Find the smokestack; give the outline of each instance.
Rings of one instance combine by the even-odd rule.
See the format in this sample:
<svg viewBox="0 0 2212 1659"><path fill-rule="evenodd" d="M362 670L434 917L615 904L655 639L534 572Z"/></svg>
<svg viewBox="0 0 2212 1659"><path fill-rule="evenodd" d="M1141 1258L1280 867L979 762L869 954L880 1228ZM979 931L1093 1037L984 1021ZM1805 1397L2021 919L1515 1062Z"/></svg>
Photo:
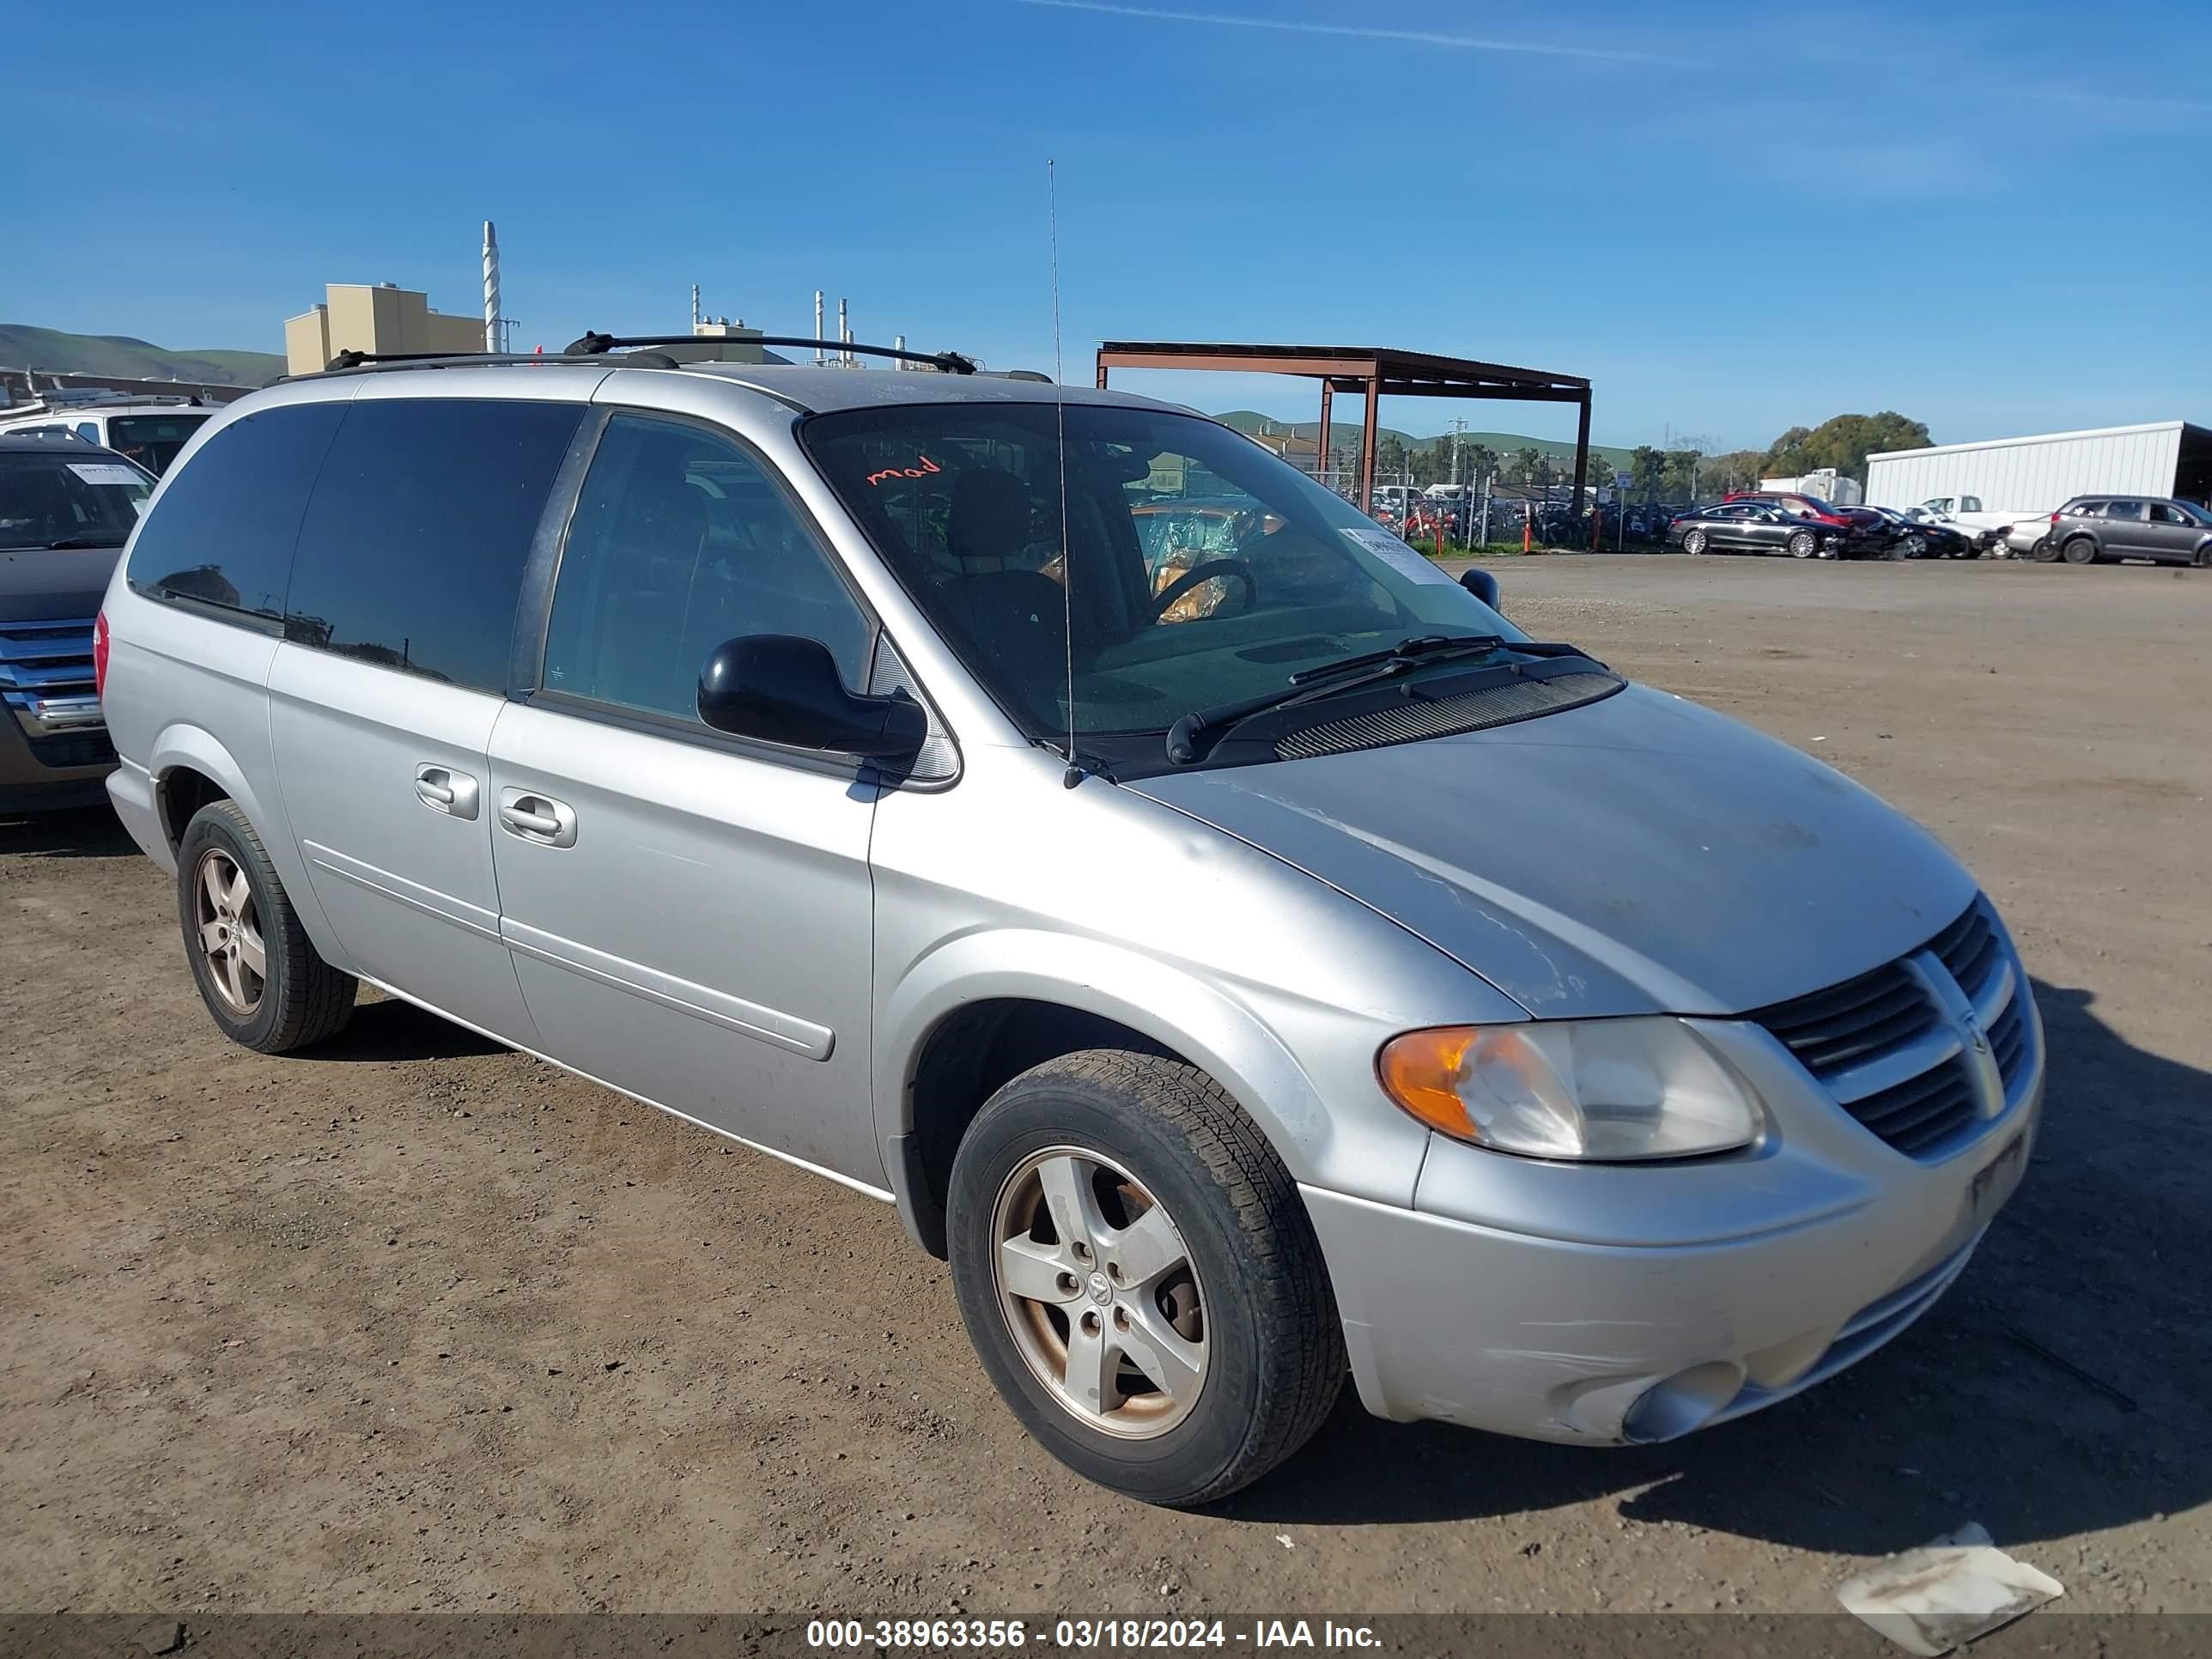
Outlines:
<svg viewBox="0 0 2212 1659"><path fill-rule="evenodd" d="M902 333L895 336L894 349L903 352L906 348L906 337ZM902 359L894 358L890 366L894 370L903 370L910 366Z"/></svg>
<svg viewBox="0 0 2212 1659"><path fill-rule="evenodd" d="M848 320L848 301L841 297L838 310L838 338L841 344L839 361L845 366L852 366L853 355L848 348L852 338Z"/></svg>
<svg viewBox="0 0 2212 1659"><path fill-rule="evenodd" d="M819 343L823 340L824 295L823 290L816 289L814 295L814 310L815 337L817 343L814 356L815 363L818 366L824 362L824 354Z"/></svg>
<svg viewBox="0 0 2212 1659"><path fill-rule="evenodd" d="M692 331L696 335L698 331L702 319L700 304L700 289L698 284L695 283L691 287L691 314Z"/></svg>
<svg viewBox="0 0 2212 1659"><path fill-rule="evenodd" d="M501 350L500 264L495 224L488 220L483 222L483 237L482 252L484 315L484 348L487 352L497 353Z"/></svg>

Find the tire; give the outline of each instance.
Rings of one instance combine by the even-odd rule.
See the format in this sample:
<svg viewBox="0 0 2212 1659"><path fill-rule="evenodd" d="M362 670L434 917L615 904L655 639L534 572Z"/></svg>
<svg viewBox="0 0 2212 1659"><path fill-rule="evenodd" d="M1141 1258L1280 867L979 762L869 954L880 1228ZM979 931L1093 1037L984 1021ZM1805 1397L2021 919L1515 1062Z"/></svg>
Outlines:
<svg viewBox="0 0 2212 1659"><path fill-rule="evenodd" d="M1786 550L1792 557L1801 559L1813 558L1819 550L1818 539L1811 531L1801 529L1790 534L1785 544Z"/></svg>
<svg viewBox="0 0 2212 1659"><path fill-rule="evenodd" d="M2051 537L2045 537L2036 544L2033 550L2033 557L2036 562L2057 562L2060 556L2060 548L2056 539Z"/></svg>
<svg viewBox="0 0 2212 1659"><path fill-rule="evenodd" d="M2196 549L2190 563L2198 568L2212 568L2212 542Z"/></svg>
<svg viewBox="0 0 2212 1659"><path fill-rule="evenodd" d="M2062 549L2063 556L2069 564L2081 565L2093 564L2098 561L2099 550L2094 540L2087 537L2077 537L2066 541Z"/></svg>
<svg viewBox="0 0 2212 1659"><path fill-rule="evenodd" d="M1893 549L1891 556L1899 559L1920 559L1926 556L1925 543L1919 537L1907 536Z"/></svg>
<svg viewBox="0 0 2212 1659"><path fill-rule="evenodd" d="M1692 556L1698 556L1705 553L1709 544L1707 535L1704 531L1693 529L1685 534L1682 542L1683 551Z"/></svg>
<svg viewBox="0 0 2212 1659"><path fill-rule="evenodd" d="M327 964L313 949L251 822L234 801L221 799L198 810L179 843L177 882L179 922L190 965L204 1000L222 1033L244 1047L265 1054L287 1053L327 1040L347 1024L353 1009L358 981Z"/></svg>
<svg viewBox="0 0 2212 1659"><path fill-rule="evenodd" d="M948 1242L956 1293L969 1336L1000 1395L1035 1439L1079 1475L1129 1497L1164 1506L1200 1505L1242 1488L1290 1457L1317 1431L1335 1402L1349 1362L1319 1246L1292 1180L1265 1138L1218 1085L1189 1065L1155 1055L1100 1048L1051 1060L1012 1079L984 1106L957 1149L948 1199ZM1100 1364L1088 1401L1069 1358L1079 1325ZM1088 1193L1087 1220L1065 1224L1069 1194ZM1118 1249L1143 1257L1142 1279L1126 1281ZM1006 1287L1018 1278L1044 1294L1026 1298Z"/></svg>

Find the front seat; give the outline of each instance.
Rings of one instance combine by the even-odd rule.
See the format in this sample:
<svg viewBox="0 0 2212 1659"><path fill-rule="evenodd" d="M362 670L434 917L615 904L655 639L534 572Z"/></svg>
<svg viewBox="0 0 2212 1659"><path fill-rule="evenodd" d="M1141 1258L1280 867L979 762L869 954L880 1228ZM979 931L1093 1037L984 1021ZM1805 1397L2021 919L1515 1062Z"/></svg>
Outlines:
<svg viewBox="0 0 2212 1659"><path fill-rule="evenodd" d="M965 469L956 477L947 520L947 548L963 572L948 584L947 593L977 646L1012 678L1025 685L1057 681L1066 672L1067 598L1060 584L1041 572L1008 563L1031 544L1033 513L1028 489L1016 475L998 467Z"/></svg>

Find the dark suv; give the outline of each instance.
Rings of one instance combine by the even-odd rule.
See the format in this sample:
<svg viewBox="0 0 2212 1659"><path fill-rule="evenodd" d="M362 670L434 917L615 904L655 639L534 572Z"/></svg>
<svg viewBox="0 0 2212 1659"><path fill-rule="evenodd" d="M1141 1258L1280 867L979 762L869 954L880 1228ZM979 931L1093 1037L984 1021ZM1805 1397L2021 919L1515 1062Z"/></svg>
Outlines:
<svg viewBox="0 0 2212 1659"><path fill-rule="evenodd" d="M2162 563L2212 565L2212 514L2204 507L2179 499L2106 495L2075 496L2051 515L2049 533L2036 547L2034 556L2040 561L2089 564L2103 560L2142 559Z"/></svg>
<svg viewBox="0 0 2212 1659"><path fill-rule="evenodd" d="M116 762L96 691L94 623L112 568L154 487L152 476L117 453L72 438L0 437L0 813L104 803L104 779Z"/></svg>

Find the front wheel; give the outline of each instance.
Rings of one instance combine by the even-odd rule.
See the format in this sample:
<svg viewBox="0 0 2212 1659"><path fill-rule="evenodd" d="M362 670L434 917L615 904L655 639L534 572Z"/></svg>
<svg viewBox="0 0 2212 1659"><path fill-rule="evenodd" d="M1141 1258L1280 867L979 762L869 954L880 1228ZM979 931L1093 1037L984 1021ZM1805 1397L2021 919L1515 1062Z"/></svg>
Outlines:
<svg viewBox="0 0 2212 1659"><path fill-rule="evenodd" d="M252 824L234 801L221 799L201 808L189 822L178 848L178 909L189 961L204 1001L221 1030L234 1041L258 1052L274 1054L305 1048L335 1035L350 1018L357 981L324 962L309 940Z"/></svg>
<svg viewBox="0 0 2212 1659"><path fill-rule="evenodd" d="M1795 558L1804 559L1814 557L1818 550L1818 539L1811 531L1800 530L1791 533L1785 544L1788 553Z"/></svg>
<svg viewBox="0 0 2212 1659"><path fill-rule="evenodd" d="M1242 1488L1294 1454L1317 1430L1335 1401L1348 1361L1317 1241L1291 1176L1256 1127L1218 1085L1192 1066L1159 1056L1101 1048L1052 1060L1014 1079L986 1105L963 1138L955 1159L947 1210L951 1269L964 1324L998 1391L1031 1435L1060 1461L1089 1480L1140 1500L1172 1506L1203 1504Z"/></svg>

